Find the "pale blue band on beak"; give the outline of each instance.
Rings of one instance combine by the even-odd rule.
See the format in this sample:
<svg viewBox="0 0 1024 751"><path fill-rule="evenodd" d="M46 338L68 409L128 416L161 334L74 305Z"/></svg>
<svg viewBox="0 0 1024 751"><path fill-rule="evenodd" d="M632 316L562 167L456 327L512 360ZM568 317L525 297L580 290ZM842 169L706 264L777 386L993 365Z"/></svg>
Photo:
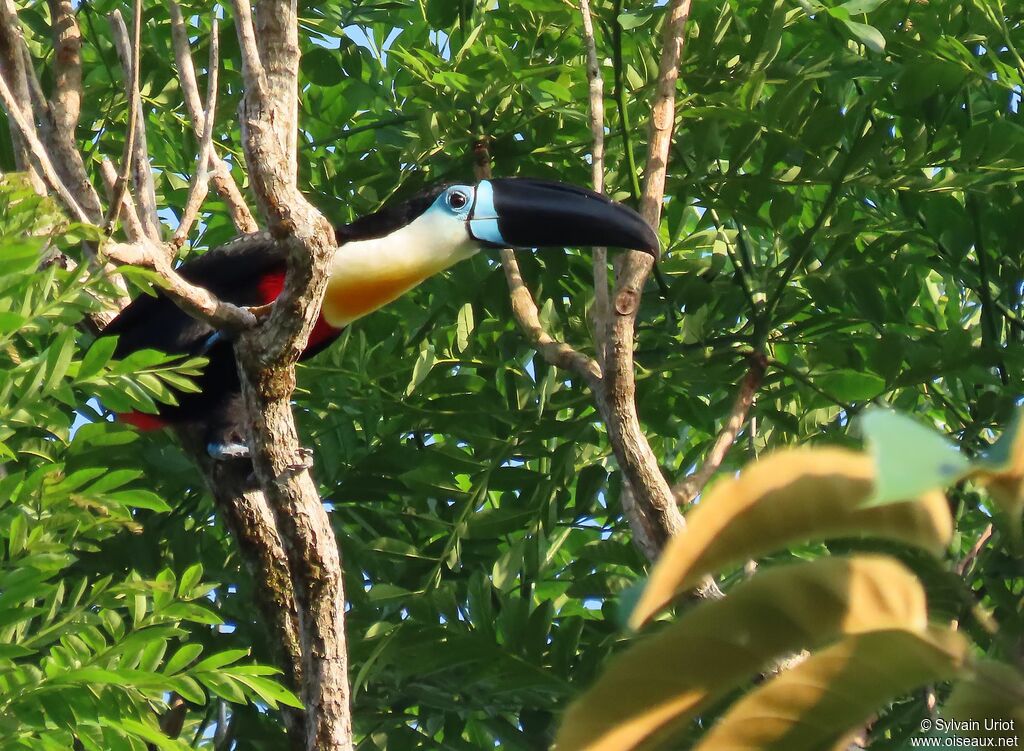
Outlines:
<svg viewBox="0 0 1024 751"><path fill-rule="evenodd" d="M470 234L477 240L500 246L508 246L502 236L498 226L497 212L494 203L493 186L489 180L481 180L476 189L475 202L469 224Z"/></svg>

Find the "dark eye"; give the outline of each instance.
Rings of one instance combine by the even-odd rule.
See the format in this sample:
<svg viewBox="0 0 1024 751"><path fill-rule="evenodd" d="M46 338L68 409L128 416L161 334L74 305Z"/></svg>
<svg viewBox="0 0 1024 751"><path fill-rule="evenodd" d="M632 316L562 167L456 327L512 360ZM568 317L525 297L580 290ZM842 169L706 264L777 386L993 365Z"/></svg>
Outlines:
<svg viewBox="0 0 1024 751"><path fill-rule="evenodd" d="M458 190L454 190L448 193L447 200L448 204L452 209L459 210L463 208L468 204L469 198L464 192Z"/></svg>

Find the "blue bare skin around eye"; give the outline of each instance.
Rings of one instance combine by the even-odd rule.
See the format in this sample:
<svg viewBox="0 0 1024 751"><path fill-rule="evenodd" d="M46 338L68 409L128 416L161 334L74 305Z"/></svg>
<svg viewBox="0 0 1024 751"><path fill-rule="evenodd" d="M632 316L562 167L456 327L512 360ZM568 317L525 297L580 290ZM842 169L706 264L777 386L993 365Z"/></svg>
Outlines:
<svg viewBox="0 0 1024 751"><path fill-rule="evenodd" d="M487 180L483 180L477 185L473 215L487 218L472 219L472 234L476 239L492 243L496 245L506 245L498 226L497 215L494 204L492 184Z"/></svg>

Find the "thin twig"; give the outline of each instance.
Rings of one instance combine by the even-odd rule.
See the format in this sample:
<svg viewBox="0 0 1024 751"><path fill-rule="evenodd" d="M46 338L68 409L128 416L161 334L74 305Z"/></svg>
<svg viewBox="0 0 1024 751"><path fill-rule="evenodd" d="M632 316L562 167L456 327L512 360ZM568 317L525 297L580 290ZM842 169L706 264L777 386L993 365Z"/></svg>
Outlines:
<svg viewBox="0 0 1024 751"><path fill-rule="evenodd" d="M103 248L104 255L117 263L151 269L161 277L163 292L191 316L208 323L216 329L237 332L253 328L257 323L256 316L247 309L220 300L205 288L192 284L179 275L170 265L161 247L149 241L126 243L108 242Z"/></svg>
<svg viewBox="0 0 1024 751"><path fill-rule="evenodd" d="M138 211L130 192L124 190L121 195L123 213L122 217L125 234L131 243L143 242L147 237L138 215ZM117 173L110 159L104 156L100 162L101 173L109 200L113 201L115 197L115 190L117 182Z"/></svg>
<svg viewBox="0 0 1024 751"><path fill-rule="evenodd" d="M603 82L598 57L589 0L579 0L587 55L587 73L589 89L589 105L590 125L593 142L591 156L593 189L599 193L604 193L604 115ZM602 369L606 360L605 349L610 316L609 281L607 247L594 247L592 260L594 275L595 298L593 312L593 322L598 363Z"/></svg>
<svg viewBox="0 0 1024 751"><path fill-rule="evenodd" d="M14 95L8 87L4 78L0 75L0 101L9 116L26 140L29 152L41 174L46 186L56 194L75 220L84 223L90 223L89 219L58 175L35 131L34 127L27 121Z"/></svg>
<svg viewBox="0 0 1024 751"><path fill-rule="evenodd" d="M750 367L741 384L726 421L699 469L673 486L673 490L680 505L688 505L700 494L707 483L720 467L728 452L734 444L752 406L766 370L767 360L763 355L755 355L750 358Z"/></svg>
<svg viewBox="0 0 1024 751"><path fill-rule="evenodd" d="M613 0L612 39L612 55L614 78L614 94L623 136L623 149L625 154L627 170L629 174L629 184L635 200L639 199L641 192L640 180L633 148L624 79L624 69L622 35L622 27L619 18L622 12L622 0Z"/></svg>
<svg viewBox="0 0 1024 751"><path fill-rule="evenodd" d="M197 217L208 190L210 155L212 151L212 139L216 109L219 55L218 22L213 18L210 39L207 97L207 105L203 116L204 126L197 163L197 170L191 185L182 218L171 243L175 252L183 245Z"/></svg>
<svg viewBox="0 0 1024 751"><path fill-rule="evenodd" d="M169 1L172 37L179 78L184 100L196 139L201 141L206 128L203 107L200 99L187 31L179 4L173 0ZM211 181L228 208L236 229L243 234L250 234L258 231L258 226L226 162L212 149L209 154L209 167L212 171Z"/></svg>
<svg viewBox="0 0 1024 751"><path fill-rule="evenodd" d="M804 262L814 246L813 242L819 232L831 216L847 177L859 144L870 129L869 119L871 110L869 105L858 123L855 135L838 171L831 182L829 190L812 226L792 243L786 265L773 293L766 303L765 319L770 321L782 300L786 287L798 269Z"/></svg>
<svg viewBox="0 0 1024 751"><path fill-rule="evenodd" d="M956 569L958 574L962 577L966 575L970 568L992 536L993 532L993 526L990 522L984 529L976 542L958 563Z"/></svg>
<svg viewBox="0 0 1024 751"><path fill-rule="evenodd" d="M595 361L566 343L555 340L546 330L540 320L538 306L522 277L515 253L512 249L501 249L500 256L502 265L510 291L510 299L513 315L521 331L549 364L577 374L585 380L597 396L603 392L601 369ZM477 180L491 178L491 157L486 139L478 138L473 145L474 173Z"/></svg>
<svg viewBox="0 0 1024 751"><path fill-rule="evenodd" d="M140 59L142 0L135 0L133 19L133 35L130 42L121 14L116 11L108 16L116 48L125 72L126 84L129 79L131 88L127 95L134 103L135 117L130 124L135 130L132 142L134 152L132 158L126 163L129 167L140 218L149 238L154 242L160 242L159 223L156 207L155 191L147 145L145 123L141 112L140 79Z"/></svg>
<svg viewBox="0 0 1024 751"><path fill-rule="evenodd" d="M113 194L104 223L104 231L107 236L111 235L118 220L122 204L122 198L127 188L135 151L134 144L136 133L136 121L140 107L138 82L139 66L132 56L130 65L122 58L122 65L125 75L127 96L129 103L128 120L121 162L121 170L115 183ZM139 36L141 29L141 0L135 0L133 21L137 18L138 22L134 27L136 31L131 49L133 55L139 51ZM115 10L109 17L112 28L123 27L124 23L119 10ZM116 19L120 19L120 24L115 23ZM119 35L115 32L115 38Z"/></svg>
<svg viewBox="0 0 1024 751"><path fill-rule="evenodd" d="M502 264L510 290L511 304L514 316L519 326L530 342L541 354L548 363L577 374L584 379L596 394L602 393L601 371L595 361L566 343L554 339L544 328L540 321L538 307L522 278L514 252L510 249L502 249L501 254Z"/></svg>

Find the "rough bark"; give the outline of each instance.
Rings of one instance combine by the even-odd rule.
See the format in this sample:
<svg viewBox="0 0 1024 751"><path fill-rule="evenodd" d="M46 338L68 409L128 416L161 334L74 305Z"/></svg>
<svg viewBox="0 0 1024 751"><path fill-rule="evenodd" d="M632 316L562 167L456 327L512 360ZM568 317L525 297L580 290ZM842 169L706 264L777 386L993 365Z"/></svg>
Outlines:
<svg viewBox="0 0 1024 751"><path fill-rule="evenodd" d="M299 445L290 403L295 384L294 365L308 340L326 289L328 265L335 250L333 227L297 190L295 153L298 60L296 7L288 0L260 3L254 24L248 0L235 0L234 7L246 86L240 109L243 146L253 189L272 234L287 247L289 266L284 288L265 324L241 337L236 345L244 399L249 417L248 438L256 475L273 512L288 560L297 608L302 650L302 698L306 711L306 748L328 751L352 749L346 645L344 630L344 597L340 555L329 519L309 470L308 458Z"/></svg>
<svg viewBox="0 0 1024 751"><path fill-rule="evenodd" d="M48 104L48 114L52 120L52 137L44 139L55 158L55 164L61 177L92 222L98 224L103 215L100 197L88 177L82 156L76 145L76 132L80 115L82 94L81 33L71 0L49 0L52 35L55 50L54 61L54 88Z"/></svg>
<svg viewBox="0 0 1024 751"><path fill-rule="evenodd" d="M599 404L620 467L631 488L636 504L629 518L632 528L644 530L658 547L683 528L684 523L669 485L641 429L635 401L635 379L633 359L635 324L644 285L652 269L653 260L649 254L631 251L620 257L617 269L605 372L605 393ZM659 226L669 150L674 126L675 92L690 5L690 0L673 0L667 9L663 45L656 91L652 109L649 146L640 211L645 220L655 228Z"/></svg>
<svg viewBox="0 0 1024 751"><path fill-rule="evenodd" d="M244 147L255 192L273 235L253 235L260 242L281 242L287 248L290 266L284 292L262 327L255 312L226 303L180 277L170 265L179 242L159 245L154 195L139 101L140 4L136 2L131 36L117 13L111 20L125 75L130 120L120 176L108 160L100 166L111 197L105 223L109 231L122 211L128 243L108 242L103 249L110 258L156 270L169 297L186 312L219 328L243 333L238 344L243 388L251 416L250 441L259 489L253 487L248 468L210 462L198 438L183 432L183 443L204 472L219 509L256 579L263 616L282 645L285 676L304 698L305 712L284 712L294 749L351 749L342 578L337 544L296 436L289 401L294 384L294 364L305 345L319 308L326 282L326 269L334 250L333 227L300 195L295 180L298 51L295 3L263 2L257 12L258 45L248 2L238 2L235 9L247 86L241 113ZM105 216L76 149L71 170L55 168L54 160L71 163L64 152L73 148L81 101L81 39L70 2L50 0L55 56L55 90L49 102L43 97L10 0L0 0L0 55L0 100L21 140L23 158L76 221L100 223ZM237 227L246 232L257 228L225 163L212 152L216 85L216 41L212 45L206 110L200 103L180 11L172 3L172 26L185 99L201 148L196 180L185 218L200 204L207 173L228 204ZM260 53L270 62L265 73Z"/></svg>
<svg viewBox="0 0 1024 751"><path fill-rule="evenodd" d="M49 186L40 174L29 138L36 133L31 121L33 114L28 108L30 97L29 85L26 76L25 59L21 52L24 43L22 32L12 0L0 0L0 75L5 81L11 95L4 105L11 117L11 132L16 168L27 173L34 189L42 194ZM18 119L11 110L12 102L18 110Z"/></svg>
<svg viewBox="0 0 1024 751"><path fill-rule="evenodd" d="M250 468L243 462L219 462L211 460L206 452L201 430L181 430L178 436L201 470L221 518L238 547L245 566L253 578L258 608L272 640L277 640L279 655L285 686L298 687L302 685L302 659L297 611L286 554L280 539L273 514L261 491L253 485ZM304 712L282 706L282 712L294 750L304 749Z"/></svg>

